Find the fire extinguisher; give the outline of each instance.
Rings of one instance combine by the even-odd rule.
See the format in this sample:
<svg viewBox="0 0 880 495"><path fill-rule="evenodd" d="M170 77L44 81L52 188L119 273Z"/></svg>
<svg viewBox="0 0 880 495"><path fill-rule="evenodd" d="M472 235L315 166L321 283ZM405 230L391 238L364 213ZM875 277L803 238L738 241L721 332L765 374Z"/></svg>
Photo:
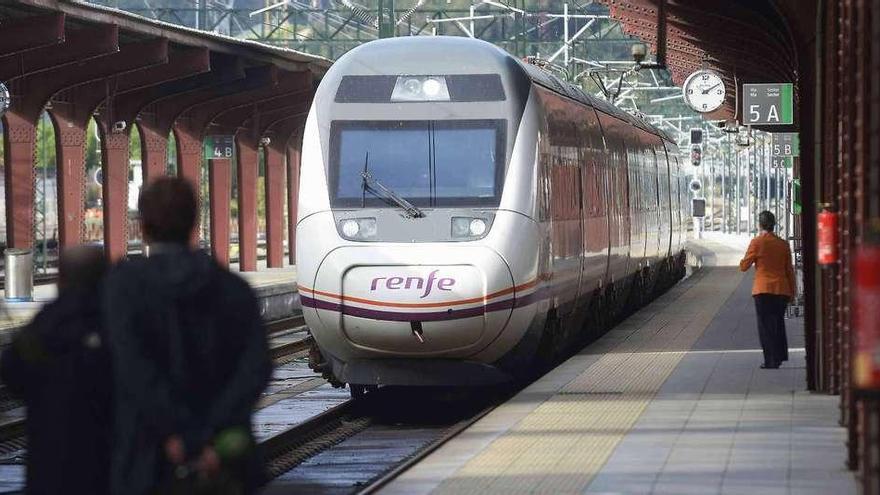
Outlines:
<svg viewBox="0 0 880 495"><path fill-rule="evenodd" d="M856 354L853 368L855 387L863 389L880 389L880 244L863 244L857 248L854 261L854 326L856 341Z"/></svg>
<svg viewBox="0 0 880 495"><path fill-rule="evenodd" d="M832 265L838 261L838 214L830 211L826 208L821 211L817 217L817 232L818 264L824 266Z"/></svg>

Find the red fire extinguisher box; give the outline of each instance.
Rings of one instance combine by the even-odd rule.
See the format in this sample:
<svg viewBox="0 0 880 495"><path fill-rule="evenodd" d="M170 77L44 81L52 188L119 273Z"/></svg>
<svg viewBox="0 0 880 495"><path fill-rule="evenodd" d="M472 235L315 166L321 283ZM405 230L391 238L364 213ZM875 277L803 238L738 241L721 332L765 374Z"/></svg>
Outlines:
<svg viewBox="0 0 880 495"><path fill-rule="evenodd" d="M818 264L825 266L835 264L838 259L838 214L827 210L824 210L817 215L817 258Z"/></svg>
<svg viewBox="0 0 880 495"><path fill-rule="evenodd" d="M880 244L870 244L857 247L854 263L854 326L856 341L856 352L854 366L854 380L856 388L874 390L880 390Z"/></svg>

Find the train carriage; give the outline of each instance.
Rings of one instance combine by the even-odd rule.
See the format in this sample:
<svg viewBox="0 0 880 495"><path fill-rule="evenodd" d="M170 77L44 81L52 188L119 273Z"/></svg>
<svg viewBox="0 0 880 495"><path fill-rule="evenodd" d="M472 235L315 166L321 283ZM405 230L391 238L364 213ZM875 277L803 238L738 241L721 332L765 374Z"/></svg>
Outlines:
<svg viewBox="0 0 880 495"><path fill-rule="evenodd" d="M355 392L374 385L489 385L524 375L537 362L559 356L585 336L599 332L610 316L642 303L680 277L684 270L685 195L675 145L660 131L488 43L472 39L444 37L410 37L370 42L347 53L331 67L318 89L304 131L297 226L298 275L304 315L317 344L311 364L337 383L349 383Z"/></svg>

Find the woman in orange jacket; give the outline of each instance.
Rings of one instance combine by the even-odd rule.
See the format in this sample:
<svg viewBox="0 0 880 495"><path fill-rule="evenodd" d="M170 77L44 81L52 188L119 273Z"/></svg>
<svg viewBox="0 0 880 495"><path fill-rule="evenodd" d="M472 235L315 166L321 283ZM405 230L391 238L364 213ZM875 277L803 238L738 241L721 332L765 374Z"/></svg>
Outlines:
<svg viewBox="0 0 880 495"><path fill-rule="evenodd" d="M773 233L776 221L775 217L770 211L764 211L759 214L759 224L763 232L752 240L744 257L740 262L740 271L747 271L753 264L757 267L752 292L756 309L760 342L763 350L764 362L760 368L775 369L788 359L788 350L784 319L784 312L789 301L793 298L796 286L790 247L787 242Z"/></svg>

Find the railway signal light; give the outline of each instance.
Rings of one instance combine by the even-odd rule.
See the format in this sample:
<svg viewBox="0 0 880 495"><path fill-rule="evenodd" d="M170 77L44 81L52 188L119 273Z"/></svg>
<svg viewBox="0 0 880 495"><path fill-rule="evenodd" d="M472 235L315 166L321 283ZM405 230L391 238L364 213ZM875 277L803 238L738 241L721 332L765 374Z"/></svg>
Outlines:
<svg viewBox="0 0 880 495"><path fill-rule="evenodd" d="M702 150L700 145L693 145L691 151L691 162L693 166L700 166L701 162L702 154Z"/></svg>

